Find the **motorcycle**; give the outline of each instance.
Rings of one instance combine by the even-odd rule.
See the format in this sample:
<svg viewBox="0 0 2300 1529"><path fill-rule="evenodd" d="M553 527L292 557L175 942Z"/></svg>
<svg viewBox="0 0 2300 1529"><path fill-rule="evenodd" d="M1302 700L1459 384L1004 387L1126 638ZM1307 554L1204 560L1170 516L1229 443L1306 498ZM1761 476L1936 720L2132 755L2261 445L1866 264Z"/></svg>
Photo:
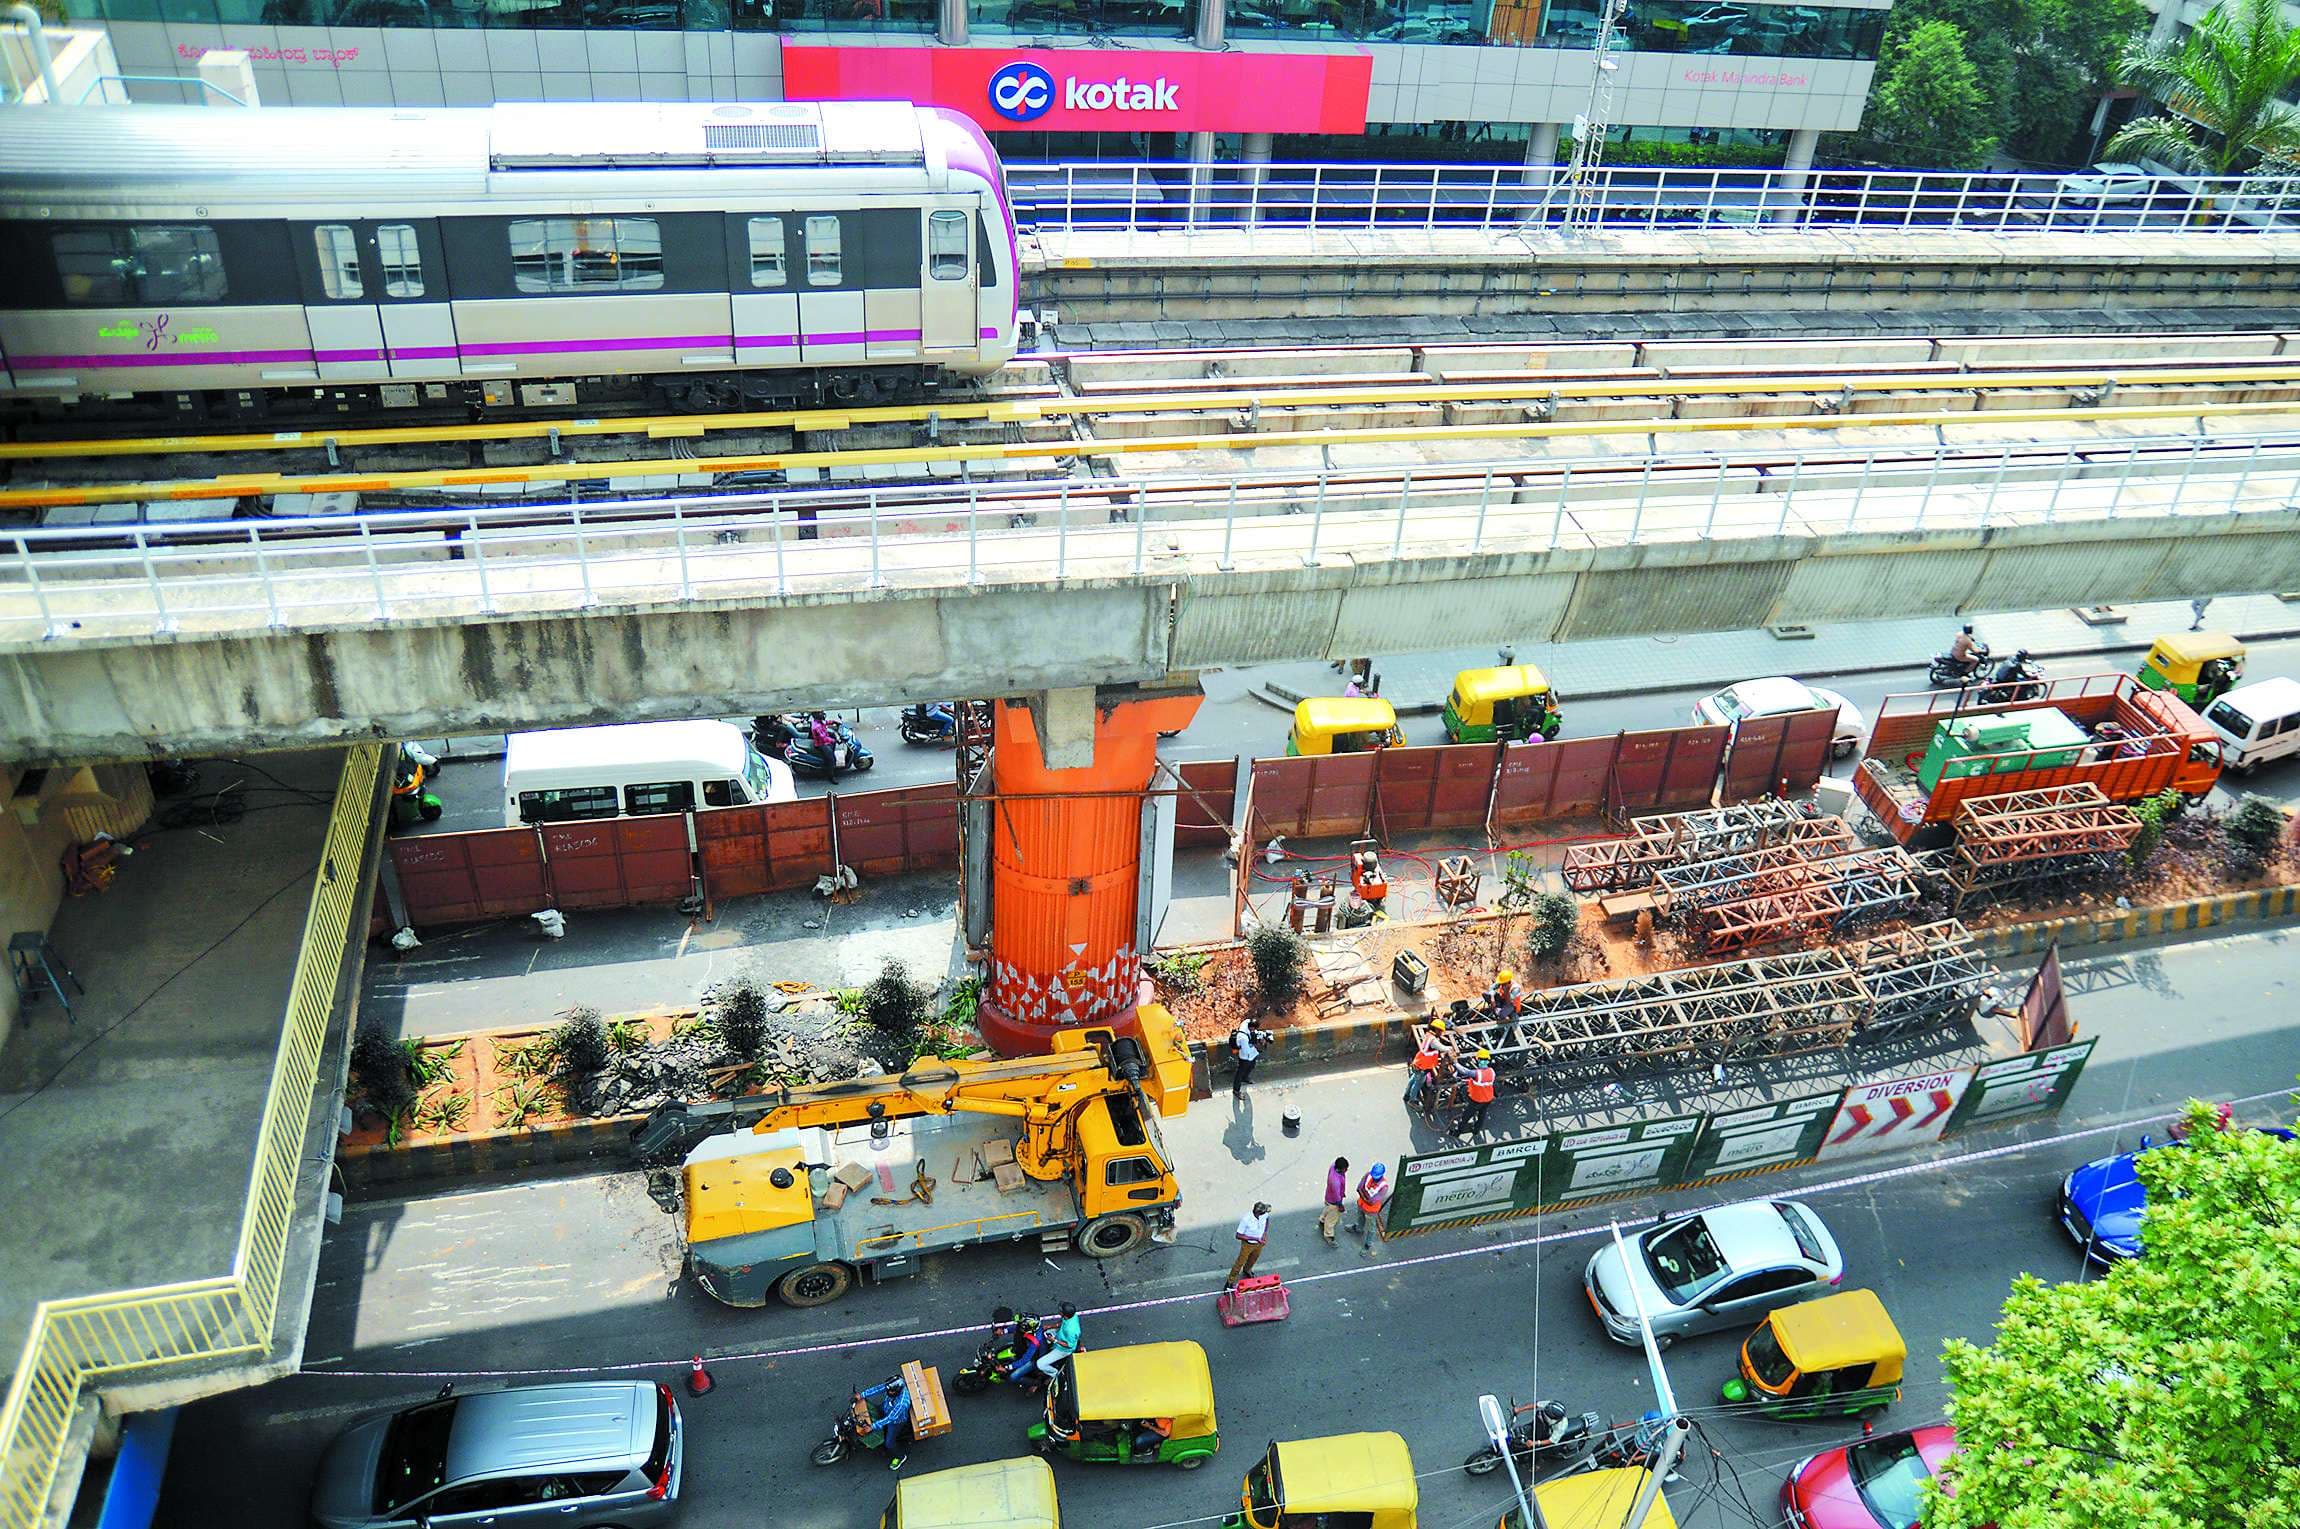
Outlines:
<svg viewBox="0 0 2300 1529"><path fill-rule="evenodd" d="M915 703L903 708L898 721L898 729L903 742L910 744L955 744L958 739L958 726L955 711L946 703Z"/></svg>
<svg viewBox="0 0 2300 1529"><path fill-rule="evenodd" d="M881 1398L900 1393L904 1383L897 1375L878 1386L853 1392L848 1404L834 1419L831 1437L815 1446L810 1455L811 1462L821 1467L836 1464L858 1448L881 1449L889 1447L885 1429L871 1425L872 1403ZM907 1420L900 1431L907 1432Z"/></svg>
<svg viewBox="0 0 2300 1529"><path fill-rule="evenodd" d="M794 740L805 734L804 719L797 719L785 714L768 714L755 717L751 731L752 744L761 754L779 758Z"/></svg>
<svg viewBox="0 0 2300 1529"><path fill-rule="evenodd" d="M2026 657L2025 653L1998 666L1981 692L1983 703L1998 704L2041 699L2048 691L2040 666Z"/></svg>
<svg viewBox="0 0 2300 1529"><path fill-rule="evenodd" d="M1988 644L1976 641L1967 660L1961 664L1948 652L1937 653L1932 658L1927 677L1929 685L1935 688L1960 687L1971 683L1985 673L1990 654Z"/></svg>
<svg viewBox="0 0 2300 1529"><path fill-rule="evenodd" d="M1514 1408L1509 1437L1512 1457L1527 1479L1547 1479L1574 1472L1646 1467L1654 1458L1667 1423L1661 1414L1649 1410L1636 1422L1603 1427L1602 1415L1593 1411L1569 1416L1561 1405L1550 1401L1535 1408ZM1464 1461L1464 1471L1475 1476L1489 1473L1502 1464L1501 1451L1490 1443ZM1523 1414L1532 1420L1522 1424L1514 1420Z"/></svg>
<svg viewBox="0 0 2300 1529"><path fill-rule="evenodd" d="M1025 1314L1018 1316L1005 1307L994 1313L992 1333L979 1347L974 1361L951 1374L952 1389L961 1394L975 1395L997 1386L1011 1386L1025 1394L1035 1394L1044 1388L1046 1378L1033 1369L1016 1379L1010 1372L1024 1352L1035 1347L1035 1340L1045 1319Z"/></svg>
<svg viewBox="0 0 2300 1529"><path fill-rule="evenodd" d="M817 745L810 730L803 732L784 747L783 756L795 775L834 781L841 776L869 771L875 763L875 758L844 722L832 721L828 724L833 740L828 754Z"/></svg>

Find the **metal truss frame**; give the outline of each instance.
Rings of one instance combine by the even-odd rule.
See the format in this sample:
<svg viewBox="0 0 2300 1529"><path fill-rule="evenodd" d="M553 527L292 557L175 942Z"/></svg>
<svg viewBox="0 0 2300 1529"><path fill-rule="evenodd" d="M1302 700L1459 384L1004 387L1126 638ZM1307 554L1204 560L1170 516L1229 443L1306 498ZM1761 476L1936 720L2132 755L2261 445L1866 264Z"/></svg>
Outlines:
<svg viewBox="0 0 2300 1529"><path fill-rule="evenodd" d="M1807 806L1773 797L1734 806L1632 818L1630 836L1568 847L1562 871L1567 887L1581 894L1636 890L1650 886L1658 868L1748 853L1786 842L1829 837L1843 830L1840 820L1813 816Z"/></svg>

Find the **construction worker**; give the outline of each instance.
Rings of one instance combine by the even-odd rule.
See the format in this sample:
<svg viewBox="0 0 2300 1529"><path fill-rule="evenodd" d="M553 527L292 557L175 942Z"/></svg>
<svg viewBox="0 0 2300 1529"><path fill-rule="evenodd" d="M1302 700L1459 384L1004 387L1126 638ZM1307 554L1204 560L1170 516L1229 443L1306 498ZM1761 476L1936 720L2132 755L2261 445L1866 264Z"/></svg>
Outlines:
<svg viewBox="0 0 2300 1529"><path fill-rule="evenodd" d="M1409 1108L1421 1108L1440 1069L1452 1072L1458 1052L1446 1019L1433 1018L1416 1036L1416 1050L1410 1064L1409 1080L1403 1097Z"/></svg>
<svg viewBox="0 0 2300 1529"><path fill-rule="evenodd" d="M1475 1055L1474 1065L1464 1068L1457 1063L1456 1073L1464 1079L1468 1100L1452 1133L1457 1138L1481 1128L1495 1093L1496 1075L1490 1050L1481 1048Z"/></svg>
<svg viewBox="0 0 2300 1529"><path fill-rule="evenodd" d="M1381 916L1388 888L1385 874L1380 866L1377 852L1372 847L1354 852L1351 859L1352 892L1372 910L1376 917Z"/></svg>
<svg viewBox="0 0 2300 1529"><path fill-rule="evenodd" d="M1484 1006L1495 1019L1512 1019L1519 1015L1522 1005L1514 984L1514 970L1503 966L1496 973L1494 982L1484 996Z"/></svg>

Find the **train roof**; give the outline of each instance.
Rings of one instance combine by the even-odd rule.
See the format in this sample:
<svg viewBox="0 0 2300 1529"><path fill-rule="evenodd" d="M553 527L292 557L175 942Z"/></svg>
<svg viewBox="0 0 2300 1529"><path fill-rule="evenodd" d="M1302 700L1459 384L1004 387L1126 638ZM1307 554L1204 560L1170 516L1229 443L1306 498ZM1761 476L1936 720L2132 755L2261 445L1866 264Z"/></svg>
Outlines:
<svg viewBox="0 0 2300 1529"><path fill-rule="evenodd" d="M154 106L0 107L0 181L23 193L115 192L124 187L221 180L313 195L341 194L341 181L326 190L313 182L334 177L480 185L490 172L842 165L923 166L928 160L927 118L918 108L899 102L755 103L585 103L505 103L486 108L225 108Z"/></svg>

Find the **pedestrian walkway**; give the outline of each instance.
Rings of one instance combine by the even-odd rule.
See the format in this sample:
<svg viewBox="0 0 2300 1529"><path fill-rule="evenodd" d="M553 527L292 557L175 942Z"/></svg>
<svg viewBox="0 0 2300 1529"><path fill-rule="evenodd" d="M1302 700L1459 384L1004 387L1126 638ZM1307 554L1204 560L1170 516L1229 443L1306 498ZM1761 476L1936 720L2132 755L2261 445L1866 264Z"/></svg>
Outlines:
<svg viewBox="0 0 2300 1529"><path fill-rule="evenodd" d="M1846 675L1923 667L1952 637L1959 618L1929 617L1817 627L1808 638L1784 639L1765 629L1518 645L1509 661L1539 665L1567 702L1717 687L1750 677L1777 674ZM2160 634L2187 629L2194 618L2188 601L2121 606L2122 621L2092 626L2069 609L1973 616L1976 634L2001 655L2025 647L2039 659L2114 658L2113 668L2129 668L2125 656L2142 651ZM1415 653L1376 659L1383 694L1399 697L1401 714L1438 711L1457 671L1501 661L1494 648ZM2205 611L2205 625L2253 642L2300 636L2300 607L2268 594L2215 598ZM1266 697L1288 708L1305 694L1336 694L1340 683L1328 665L1300 662L1255 670Z"/></svg>

